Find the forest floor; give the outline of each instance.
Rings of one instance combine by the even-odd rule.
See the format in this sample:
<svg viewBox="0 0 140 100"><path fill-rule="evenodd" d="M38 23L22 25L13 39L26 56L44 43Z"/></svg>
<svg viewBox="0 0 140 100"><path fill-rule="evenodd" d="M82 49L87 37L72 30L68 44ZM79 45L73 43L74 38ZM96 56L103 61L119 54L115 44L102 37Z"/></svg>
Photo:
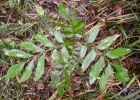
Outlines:
<svg viewBox="0 0 140 100"><path fill-rule="evenodd" d="M86 99L93 100L113 100L111 99L119 100L140 100L140 23L139 25L140 19L140 2L137 0L45 0L33 0L31 3L31 0L13 0L16 1L12 3L12 0L6 1L8 0L0 0L0 96L0 100L88 100ZM34 70L31 76L26 82L20 83L20 76L15 78L7 80L5 76L10 66L15 62L21 61L17 58L12 60L3 54L2 50L5 48L11 48L8 44L1 45L6 39L9 39L17 44L19 44L21 41L30 40L34 34L40 32L44 33L48 30L47 26L52 27L50 28L54 29L58 28L52 23L52 20L58 22L63 22L63 20L60 16L58 10L58 5L62 3L68 8L71 9L71 14L74 9L78 11L78 20L82 18L86 27L84 31L88 35L90 31L98 26L100 30L99 36L95 40L101 40L111 35L115 34L119 34L121 36L113 43L112 48L123 47L132 48L133 52L121 58L120 61L122 66L127 69L131 79L129 82L121 82L116 79L114 75L111 75L107 83L105 91L101 92L98 85L98 80L92 85L90 86L88 82L88 77L89 71L85 72L84 76L79 73L78 71L74 71L72 76L72 80L73 84L72 88L65 92L63 96L58 96L58 89L52 89L50 83L51 77L45 75L49 73L49 68L51 64L50 54L48 52L47 56L44 74L39 81L33 81ZM43 22L41 18L37 16L37 11L33 7L32 3L33 4L40 6L43 10L47 12L45 16L47 19L47 23ZM21 1L21 4L18 4L18 1ZM10 6L8 5L11 1ZM18 46L15 48L19 48ZM10 8L15 7L12 9Z"/></svg>

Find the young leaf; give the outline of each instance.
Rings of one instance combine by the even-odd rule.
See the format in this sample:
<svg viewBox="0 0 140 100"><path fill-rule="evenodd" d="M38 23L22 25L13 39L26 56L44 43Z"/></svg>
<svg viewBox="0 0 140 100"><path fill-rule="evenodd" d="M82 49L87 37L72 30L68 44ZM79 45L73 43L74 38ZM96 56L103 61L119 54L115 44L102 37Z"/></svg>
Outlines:
<svg viewBox="0 0 140 100"><path fill-rule="evenodd" d="M45 54L43 54L39 59L37 65L35 76L35 81L37 81L42 75L44 71L45 61Z"/></svg>
<svg viewBox="0 0 140 100"><path fill-rule="evenodd" d="M75 34L79 33L85 29L85 24L84 26L83 20L78 21L74 22L74 24L72 25L75 33L77 33Z"/></svg>
<svg viewBox="0 0 140 100"><path fill-rule="evenodd" d="M93 43L97 36L99 32L100 28L101 27L98 27L94 29L90 34L88 38L88 43Z"/></svg>
<svg viewBox="0 0 140 100"><path fill-rule="evenodd" d="M62 36L60 32L56 31L55 31L54 35L56 40L60 43L63 43L64 42Z"/></svg>
<svg viewBox="0 0 140 100"><path fill-rule="evenodd" d="M48 47L53 47L54 45L45 37L41 35L37 34L37 36L36 34L34 38L41 43Z"/></svg>
<svg viewBox="0 0 140 100"><path fill-rule="evenodd" d="M69 20L68 12L69 14L68 9L69 8L66 8L63 4L59 4L59 13L63 19L64 17L65 20Z"/></svg>
<svg viewBox="0 0 140 100"><path fill-rule="evenodd" d="M58 94L59 96L63 96L64 92L64 90L63 86L60 86L58 90Z"/></svg>
<svg viewBox="0 0 140 100"><path fill-rule="evenodd" d="M31 51L38 52L40 52L44 50L34 44L30 42L26 42L28 41L20 43L20 45L21 47Z"/></svg>
<svg viewBox="0 0 140 100"><path fill-rule="evenodd" d="M99 75L105 65L104 58L101 56L99 60L97 62L92 68L90 73L89 82L91 86L95 81L96 79Z"/></svg>
<svg viewBox="0 0 140 100"><path fill-rule="evenodd" d="M90 53L88 53L86 57L84 59L82 65L82 70L83 72L87 69L91 62L95 59L96 55L96 52L93 50L91 50Z"/></svg>
<svg viewBox="0 0 140 100"><path fill-rule="evenodd" d="M112 70L110 65L109 63L105 71L105 74L102 74L102 75L99 82L100 90L103 92L105 90L106 84L109 78L112 73Z"/></svg>
<svg viewBox="0 0 140 100"><path fill-rule="evenodd" d="M126 82L130 80L129 76L126 69L123 67L119 65L112 63L110 64L115 67L116 71L115 73L114 73L117 79L122 82Z"/></svg>
<svg viewBox="0 0 140 100"><path fill-rule="evenodd" d="M5 53L6 55L14 57L27 58L31 56L33 56L27 53L16 49L12 49L12 50L5 51Z"/></svg>
<svg viewBox="0 0 140 100"><path fill-rule="evenodd" d="M23 82L27 80L30 76L32 72L32 70L34 66L34 58L28 65L25 70L24 74L22 76L20 82Z"/></svg>
<svg viewBox="0 0 140 100"><path fill-rule="evenodd" d="M71 22L75 22L77 18L78 14L76 10L74 10L72 16L71 20L73 21Z"/></svg>
<svg viewBox="0 0 140 100"><path fill-rule="evenodd" d="M53 61L57 61L61 58L59 58L59 53L55 48L52 53L52 59Z"/></svg>
<svg viewBox="0 0 140 100"><path fill-rule="evenodd" d="M82 46L82 47L80 51L80 56L82 59L85 55L87 51L87 46Z"/></svg>
<svg viewBox="0 0 140 100"><path fill-rule="evenodd" d="M102 50L103 50L110 46L119 36L120 35L117 34L110 36L102 40L100 44L95 48Z"/></svg>
<svg viewBox="0 0 140 100"><path fill-rule="evenodd" d="M7 79L16 77L17 76L20 74L25 64L25 62L21 62L21 63L13 65L9 68L7 73L6 76Z"/></svg>
<svg viewBox="0 0 140 100"><path fill-rule="evenodd" d="M118 48L116 49L115 49L106 53L105 55L110 58L117 58L121 56L125 55L131 52L131 50L126 48Z"/></svg>
<svg viewBox="0 0 140 100"><path fill-rule="evenodd" d="M65 47L63 47L61 51L62 53L62 57L64 62L67 62L69 58L69 54L67 48Z"/></svg>

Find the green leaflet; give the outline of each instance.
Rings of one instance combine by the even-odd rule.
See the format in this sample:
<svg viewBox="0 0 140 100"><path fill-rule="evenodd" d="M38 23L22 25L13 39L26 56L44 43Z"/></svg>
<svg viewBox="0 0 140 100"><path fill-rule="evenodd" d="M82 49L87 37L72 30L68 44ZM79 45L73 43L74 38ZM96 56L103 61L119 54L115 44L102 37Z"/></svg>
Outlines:
<svg viewBox="0 0 140 100"><path fill-rule="evenodd" d="M95 48L102 50L103 50L110 46L119 36L120 35L117 34L110 36L102 40L100 44L99 42L99 45Z"/></svg>
<svg viewBox="0 0 140 100"><path fill-rule="evenodd" d="M65 75L65 76L62 77L68 82L71 83L71 81L70 77Z"/></svg>
<svg viewBox="0 0 140 100"><path fill-rule="evenodd" d="M52 57L51 55L53 61L58 61L60 59L59 54L59 53L55 48L52 53Z"/></svg>
<svg viewBox="0 0 140 100"><path fill-rule="evenodd" d="M3 40L4 42L5 43L11 47L14 48L15 46L15 42L7 38Z"/></svg>
<svg viewBox="0 0 140 100"><path fill-rule="evenodd" d="M110 58L117 58L121 56L125 55L131 52L131 50L127 48L118 48L116 49L115 49L106 53L105 55Z"/></svg>
<svg viewBox="0 0 140 100"><path fill-rule="evenodd" d="M61 77L57 76L54 77L54 76L51 77L52 79L50 82L52 88L58 88L61 84Z"/></svg>
<svg viewBox="0 0 140 100"><path fill-rule="evenodd" d="M127 72L122 71L120 72L116 72L114 73L117 79L121 82L128 82L130 80L129 76Z"/></svg>
<svg viewBox="0 0 140 100"><path fill-rule="evenodd" d="M63 81L62 85L65 90L68 91L69 87L67 83L65 84Z"/></svg>
<svg viewBox="0 0 140 100"><path fill-rule="evenodd" d="M20 82L23 82L27 80L30 76L32 72L32 70L34 66L34 58L28 65L25 70L24 74L22 76Z"/></svg>
<svg viewBox="0 0 140 100"><path fill-rule="evenodd" d="M64 42L61 34L59 31L55 31L54 35L56 40L60 43L63 43Z"/></svg>
<svg viewBox="0 0 140 100"><path fill-rule="evenodd" d="M16 49L11 49L13 50L9 50L5 51L5 53L6 55L14 57L27 58L31 56L33 56L27 53Z"/></svg>
<svg viewBox="0 0 140 100"><path fill-rule="evenodd" d="M38 60L36 71L35 76L35 81L36 81L41 77L44 72L45 60L45 52Z"/></svg>
<svg viewBox="0 0 140 100"><path fill-rule="evenodd" d="M44 50L34 44L30 42L26 42L28 41L20 43L20 45L21 47L31 51L38 52L42 52Z"/></svg>
<svg viewBox="0 0 140 100"><path fill-rule="evenodd" d="M87 46L84 45L84 47L83 45L80 51L80 56L82 59L85 55L87 51Z"/></svg>
<svg viewBox="0 0 140 100"><path fill-rule="evenodd" d="M64 92L64 90L63 86L60 86L58 89L58 94L59 96L63 96Z"/></svg>
<svg viewBox="0 0 140 100"><path fill-rule="evenodd" d="M99 60L97 62L92 68L89 76L89 82L91 86L95 81L104 67L105 65L104 58L101 56Z"/></svg>
<svg viewBox="0 0 140 100"><path fill-rule="evenodd" d="M48 47L54 47L54 44L53 44L44 36L38 34L34 36L35 39L44 45Z"/></svg>
<svg viewBox="0 0 140 100"><path fill-rule="evenodd" d="M97 36L99 32L100 28L101 27L98 27L94 29L90 34L88 38L88 43L93 43Z"/></svg>
<svg viewBox="0 0 140 100"><path fill-rule="evenodd" d="M90 64L95 58L96 56L96 52L92 49L87 55L84 59L82 65L82 70L83 72L87 69Z"/></svg>
<svg viewBox="0 0 140 100"><path fill-rule="evenodd" d="M75 22L77 18L78 14L76 10L74 10L71 18L72 22Z"/></svg>
<svg viewBox="0 0 140 100"><path fill-rule="evenodd" d="M116 70L115 73L114 73L117 79L122 82L126 82L130 80L129 76L126 69L123 67L119 65L112 63L110 64L113 66L114 66Z"/></svg>
<svg viewBox="0 0 140 100"><path fill-rule="evenodd" d="M79 42L74 43L76 44L76 50L80 50L82 47L81 43Z"/></svg>
<svg viewBox="0 0 140 100"><path fill-rule="evenodd" d="M21 72L25 64L25 62L21 62L21 63L13 65L9 68L7 73L6 76L7 79L16 77L16 76L20 75Z"/></svg>
<svg viewBox="0 0 140 100"><path fill-rule="evenodd" d="M99 82L100 90L103 92L105 90L106 84L109 78L112 73L112 70L110 65L109 63L105 71L105 75L104 72L101 77Z"/></svg>
<svg viewBox="0 0 140 100"><path fill-rule="evenodd" d="M72 25L73 28L75 33L77 34L81 32L85 29L85 26L82 20L78 21L75 21Z"/></svg>
<svg viewBox="0 0 140 100"><path fill-rule="evenodd" d="M61 51L62 57L64 62L67 62L69 58L69 54L67 48L65 47L63 47Z"/></svg>
<svg viewBox="0 0 140 100"><path fill-rule="evenodd" d="M69 14L68 9L69 8L66 8L63 4L59 4L59 13L63 19L64 17L65 20L69 20L68 12Z"/></svg>
<svg viewBox="0 0 140 100"><path fill-rule="evenodd" d="M64 72L65 72L70 76L72 74L73 68L71 63L70 62L66 62L68 63L64 66Z"/></svg>

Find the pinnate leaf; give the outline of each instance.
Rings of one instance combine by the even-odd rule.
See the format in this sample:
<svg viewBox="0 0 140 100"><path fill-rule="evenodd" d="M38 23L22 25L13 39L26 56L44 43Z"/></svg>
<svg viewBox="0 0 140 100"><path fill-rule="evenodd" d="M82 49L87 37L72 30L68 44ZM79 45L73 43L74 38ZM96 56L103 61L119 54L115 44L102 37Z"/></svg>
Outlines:
<svg viewBox="0 0 140 100"><path fill-rule="evenodd" d="M99 32L100 28L101 27L98 27L94 29L90 34L88 38L88 43L93 43L97 36Z"/></svg>
<svg viewBox="0 0 140 100"><path fill-rule="evenodd" d="M16 77L16 76L20 75L21 72L25 64L25 62L21 62L21 63L13 65L9 68L7 73L6 76L7 79Z"/></svg>
<svg viewBox="0 0 140 100"><path fill-rule="evenodd" d="M99 75L105 65L104 58L101 56L99 60L97 62L92 68L90 73L89 82L91 86L95 81L96 79Z"/></svg>
<svg viewBox="0 0 140 100"><path fill-rule="evenodd" d="M131 50L127 48L118 48L116 49L115 49L106 53L105 55L110 58L117 58L121 56L125 55L131 52Z"/></svg>
<svg viewBox="0 0 140 100"><path fill-rule="evenodd" d="M82 65L82 70L83 72L87 69L90 64L95 58L96 56L96 52L92 49L87 55L84 59Z"/></svg>
<svg viewBox="0 0 140 100"><path fill-rule="evenodd" d="M34 66L34 58L28 65L25 70L24 74L22 76L20 82L23 82L27 80L30 76L32 72L32 70Z"/></svg>
<svg viewBox="0 0 140 100"><path fill-rule="evenodd" d="M6 50L5 53L6 55L14 57L27 58L31 56L33 56L27 53L16 49L11 49L13 50Z"/></svg>
<svg viewBox="0 0 140 100"><path fill-rule="evenodd" d="M45 54L43 54L38 60L36 71L35 76L35 81L36 81L41 77L44 72L45 60Z"/></svg>
<svg viewBox="0 0 140 100"><path fill-rule="evenodd" d="M95 48L102 50L103 50L110 46L119 36L120 35L117 34L110 36L102 40L100 44L99 42L99 45Z"/></svg>

